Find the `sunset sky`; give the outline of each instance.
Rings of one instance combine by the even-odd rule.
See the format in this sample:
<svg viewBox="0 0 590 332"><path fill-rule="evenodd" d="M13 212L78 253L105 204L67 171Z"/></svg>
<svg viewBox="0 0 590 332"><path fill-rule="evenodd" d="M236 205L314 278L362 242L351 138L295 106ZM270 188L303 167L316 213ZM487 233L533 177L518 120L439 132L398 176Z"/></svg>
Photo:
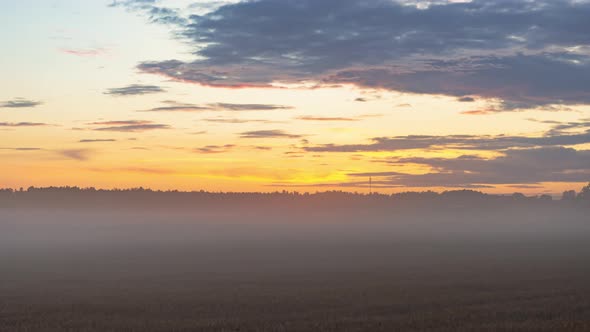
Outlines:
<svg viewBox="0 0 590 332"><path fill-rule="evenodd" d="M0 2L0 41L0 187L71 185L110 188L148 187L155 189L203 190L217 191L336 190L367 192L371 176L374 190L385 193L413 190L475 189L491 193L557 194L564 190L578 189L590 179L590 0L513 1L295 0L21 0Z"/></svg>

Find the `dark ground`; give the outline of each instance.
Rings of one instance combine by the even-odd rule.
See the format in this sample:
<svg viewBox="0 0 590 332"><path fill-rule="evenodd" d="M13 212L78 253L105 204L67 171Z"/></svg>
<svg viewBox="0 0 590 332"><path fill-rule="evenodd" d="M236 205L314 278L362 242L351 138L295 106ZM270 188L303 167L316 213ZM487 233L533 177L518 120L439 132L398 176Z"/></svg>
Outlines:
<svg viewBox="0 0 590 332"><path fill-rule="evenodd" d="M324 218L320 221L268 220L245 221L223 220L186 213L177 215L129 212L1 210L0 230L0 331L377 331L590 331L590 245L588 227L550 227L546 226L487 229L471 228L467 231L426 222L414 227L354 220L336 221ZM562 226L567 220L552 220Z"/></svg>

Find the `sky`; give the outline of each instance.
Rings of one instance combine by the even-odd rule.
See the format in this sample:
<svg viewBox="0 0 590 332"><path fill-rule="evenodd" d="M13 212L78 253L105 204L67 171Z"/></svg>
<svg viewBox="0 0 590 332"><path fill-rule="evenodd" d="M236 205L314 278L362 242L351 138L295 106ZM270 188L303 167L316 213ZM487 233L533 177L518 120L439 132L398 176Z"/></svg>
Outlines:
<svg viewBox="0 0 590 332"><path fill-rule="evenodd" d="M371 178L373 191L388 193L404 191L471 189L492 193L558 194L564 190L579 189L590 177L590 0L519 1L271 0L23 0L0 2L0 41L0 187L57 186L66 185L103 188L146 187L156 189L227 191L311 191L338 190L368 192Z"/></svg>

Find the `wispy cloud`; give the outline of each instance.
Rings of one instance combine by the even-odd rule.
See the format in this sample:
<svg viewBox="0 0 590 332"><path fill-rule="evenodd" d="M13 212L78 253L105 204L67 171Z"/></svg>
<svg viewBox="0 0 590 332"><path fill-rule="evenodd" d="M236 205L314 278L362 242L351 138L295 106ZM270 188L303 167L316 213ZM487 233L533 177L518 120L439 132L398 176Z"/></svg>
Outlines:
<svg viewBox="0 0 590 332"><path fill-rule="evenodd" d="M333 144L328 144L313 146L306 146L303 149L309 152L360 152L395 151L417 149L446 148L468 150L503 150L512 148L535 147L544 147L569 146L590 143L590 130L582 133L556 133L552 131L547 132L544 136L521 136L495 135L453 135L443 136L421 135L396 136L392 137L378 137L372 138L370 143L366 144L345 144L341 145Z"/></svg>
<svg viewBox="0 0 590 332"><path fill-rule="evenodd" d="M225 145L210 145L198 148L196 148L192 151L199 153L208 154L213 154L229 152L231 150L237 146L233 144L227 144Z"/></svg>
<svg viewBox="0 0 590 332"><path fill-rule="evenodd" d="M79 140L79 143L92 143L109 142L114 142L117 140L113 139L83 139Z"/></svg>
<svg viewBox="0 0 590 332"><path fill-rule="evenodd" d="M264 151L268 151L272 150L272 147L268 146L253 146L252 148L256 150Z"/></svg>
<svg viewBox="0 0 590 332"><path fill-rule="evenodd" d="M165 129L171 129L172 127L168 125L164 124L153 123L152 121L142 120L125 120L121 121L104 121L89 123L89 125L94 126L98 126L91 129L97 131L129 132L140 132L152 130Z"/></svg>
<svg viewBox="0 0 590 332"><path fill-rule="evenodd" d="M501 156L489 159L468 155L463 155L456 158L429 158L417 157L392 159L388 164L393 165L403 165L414 164L427 166L433 170L423 174L409 174L397 172L387 172L353 173L348 175L354 177L376 177L392 184L414 187L464 187L478 185L516 184L534 184L544 182L586 182L590 174L588 167L590 163L590 150L578 150L561 147L545 147L539 148L506 150Z"/></svg>
<svg viewBox="0 0 590 332"><path fill-rule="evenodd" d="M187 24L188 21L180 15L179 11L175 9L157 6L157 1L153 0L113 0L109 7L123 7L133 11L138 11L148 16L150 22L176 26Z"/></svg>
<svg viewBox="0 0 590 332"><path fill-rule="evenodd" d="M96 48L82 49L64 48L60 48L59 51L66 54L81 57L95 57L107 54L108 50L104 48Z"/></svg>
<svg viewBox="0 0 590 332"><path fill-rule="evenodd" d="M272 121L260 119L247 119L227 118L206 118L201 120L203 121L215 123L235 124L252 123L277 123L274 121Z"/></svg>
<svg viewBox="0 0 590 332"><path fill-rule="evenodd" d="M119 88L111 88L103 93L107 95L120 96L126 96L141 95L159 93L166 92L166 90L161 87L153 85L145 85L133 84L128 86Z"/></svg>
<svg viewBox="0 0 590 332"><path fill-rule="evenodd" d="M9 147L11 148L2 147L4 148L0 148L0 150L4 150L21 151L38 151L43 150L42 148L32 147Z"/></svg>
<svg viewBox="0 0 590 332"><path fill-rule="evenodd" d="M0 127L34 127L49 126L49 124L44 123L24 122L11 123L5 122L0 122Z"/></svg>
<svg viewBox="0 0 590 332"><path fill-rule="evenodd" d="M161 102L167 106L156 107L151 109L138 111L139 112L191 112L214 111L260 111L283 110L294 109L290 106L269 104L244 104L222 103L212 103L201 105L186 103L182 103L168 100Z"/></svg>
<svg viewBox="0 0 590 332"><path fill-rule="evenodd" d="M42 104L43 103L39 101L35 101L21 98L16 98L14 99L0 102L0 108L30 108L38 106Z"/></svg>
<svg viewBox="0 0 590 332"><path fill-rule="evenodd" d="M161 102L167 106L162 106L153 108L146 110L141 110L137 112L198 112L210 110L212 109L208 106L201 106L193 104L184 103L180 103L175 101L168 100Z"/></svg>
<svg viewBox="0 0 590 332"><path fill-rule="evenodd" d="M258 111L281 110L287 110L294 108L290 106L281 105L267 104L245 104L223 103L215 103L211 104L207 104L213 109L228 111Z"/></svg>
<svg viewBox="0 0 590 332"><path fill-rule="evenodd" d="M241 133L240 136L242 138L300 138L304 136L300 135L297 135L288 133L282 130L259 130L257 131L249 131Z"/></svg>
<svg viewBox="0 0 590 332"><path fill-rule="evenodd" d="M141 167L120 167L118 168L90 168L90 170L94 172L107 173L140 173L158 175L165 175L174 174L178 172L172 169L157 168Z"/></svg>
<svg viewBox="0 0 590 332"><path fill-rule="evenodd" d="M151 123L151 121L143 120L110 120L108 121L100 121L88 123L88 125L132 125L147 124Z"/></svg>
<svg viewBox="0 0 590 332"><path fill-rule="evenodd" d="M96 128L92 130L99 131L104 131L125 132L140 132L153 130L166 129L171 129L170 125L160 124L143 124L139 125L116 126Z"/></svg>
<svg viewBox="0 0 590 332"><path fill-rule="evenodd" d="M475 102L475 98L468 96L465 96L457 98L457 101L462 102Z"/></svg>
<svg viewBox="0 0 590 332"><path fill-rule="evenodd" d="M57 154L66 158L81 161L85 161L89 160L92 153L92 150L86 149L66 149L64 150L60 150L56 151Z"/></svg>
<svg viewBox="0 0 590 332"><path fill-rule="evenodd" d="M468 115L487 115L491 114L498 113L496 110L492 109L480 109L476 110L470 110L461 112L461 114Z"/></svg>
<svg viewBox="0 0 590 332"><path fill-rule="evenodd" d="M322 122L323 121L330 122L347 121L351 122L352 121L359 121L359 119L352 118L348 117L331 117L311 116L300 116L295 118L298 120L309 121L318 121Z"/></svg>

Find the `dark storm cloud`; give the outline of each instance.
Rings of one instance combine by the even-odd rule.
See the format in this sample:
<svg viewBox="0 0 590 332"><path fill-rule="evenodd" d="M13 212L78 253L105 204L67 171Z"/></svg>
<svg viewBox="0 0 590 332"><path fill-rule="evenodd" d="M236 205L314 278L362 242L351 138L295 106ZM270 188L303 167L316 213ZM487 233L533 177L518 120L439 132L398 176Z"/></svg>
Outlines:
<svg viewBox="0 0 590 332"><path fill-rule="evenodd" d="M192 15L187 23L180 26L180 36L195 46L196 61L190 62L172 60L141 63L138 68L145 72L159 74L181 81L224 87L264 87L276 82L294 83L312 81L328 85L348 83L363 87L427 94L443 94L461 98L465 96L501 99L498 110L516 110L556 104L590 104L590 55L580 49L590 45L590 1L553 0L525 1L479 0L463 3L434 3L427 7L419 7L385 0L260 0L228 4L204 15Z"/></svg>
<svg viewBox="0 0 590 332"><path fill-rule="evenodd" d="M438 158L403 158L392 160L389 164L398 165L416 164L428 166L435 171L425 174L408 174L393 172L354 173L349 175L355 177L378 177L393 184L415 187L430 187L434 186L451 187L460 187L483 184L487 185L502 184L533 184L543 182L586 182L590 174L590 150L577 150L561 147L547 147L543 148L508 150L501 156L494 159L485 159L475 156L465 155L454 159Z"/></svg>
<svg viewBox="0 0 590 332"><path fill-rule="evenodd" d="M30 100L20 98L16 98L14 99L0 102L0 108L30 108L38 106L42 104L42 102Z"/></svg>
<svg viewBox="0 0 590 332"><path fill-rule="evenodd" d="M242 138L300 138L303 136L299 135L290 134L281 130L261 130L257 131L250 131L241 133L240 136Z"/></svg>
<svg viewBox="0 0 590 332"><path fill-rule="evenodd" d="M141 95L157 93L166 92L163 88L153 85L142 85L134 84L125 87L117 88L111 88L107 90L104 94L116 96L124 96Z"/></svg>

